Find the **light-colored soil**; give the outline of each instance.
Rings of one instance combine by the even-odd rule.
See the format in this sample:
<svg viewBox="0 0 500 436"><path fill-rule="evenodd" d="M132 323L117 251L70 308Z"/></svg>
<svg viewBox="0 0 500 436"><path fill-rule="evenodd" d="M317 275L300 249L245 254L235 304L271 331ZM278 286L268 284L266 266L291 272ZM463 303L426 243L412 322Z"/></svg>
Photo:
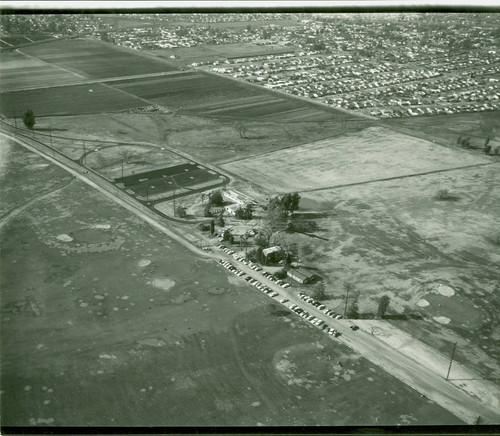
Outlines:
<svg viewBox="0 0 500 436"><path fill-rule="evenodd" d="M490 162L487 158L434 145L433 143L379 127L371 127L358 132L316 142L226 164L221 167L273 191L286 192L295 190L302 191L409 175Z"/></svg>

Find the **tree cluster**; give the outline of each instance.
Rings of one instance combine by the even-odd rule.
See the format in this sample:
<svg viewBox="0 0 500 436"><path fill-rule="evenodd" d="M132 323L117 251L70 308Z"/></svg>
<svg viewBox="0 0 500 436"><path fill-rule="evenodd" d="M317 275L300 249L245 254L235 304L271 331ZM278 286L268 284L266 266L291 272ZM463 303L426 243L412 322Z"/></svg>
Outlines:
<svg viewBox="0 0 500 436"><path fill-rule="evenodd" d="M27 109L23 115L23 122L26 127L31 130L34 128L35 122L35 117L34 113L31 109Z"/></svg>
<svg viewBox="0 0 500 436"><path fill-rule="evenodd" d="M187 211L185 207L180 205L176 208L175 212L176 216L183 218L185 218L187 215Z"/></svg>
<svg viewBox="0 0 500 436"><path fill-rule="evenodd" d="M248 203L245 207L240 206L237 210L236 208L235 213L236 218L245 220L249 220L253 218L252 206Z"/></svg>
<svg viewBox="0 0 500 436"><path fill-rule="evenodd" d="M460 136L457 140L457 144L462 146L465 148L469 148L471 145L470 141L470 137L465 136L465 137Z"/></svg>
<svg viewBox="0 0 500 436"><path fill-rule="evenodd" d="M380 299L378 307L377 315L382 318L385 315L390 303L390 298L386 295L385 295L380 298Z"/></svg>
<svg viewBox="0 0 500 436"><path fill-rule="evenodd" d="M210 206L222 206L224 202L223 199L222 192L219 190L217 190L209 195L209 199L208 204Z"/></svg>

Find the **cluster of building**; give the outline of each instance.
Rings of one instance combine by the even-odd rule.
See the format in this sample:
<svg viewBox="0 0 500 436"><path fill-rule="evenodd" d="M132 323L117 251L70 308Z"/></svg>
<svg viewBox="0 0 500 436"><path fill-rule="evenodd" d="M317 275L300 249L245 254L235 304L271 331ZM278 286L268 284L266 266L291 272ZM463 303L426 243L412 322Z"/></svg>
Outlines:
<svg viewBox="0 0 500 436"><path fill-rule="evenodd" d="M430 62L399 65L392 62L380 62L347 53L335 55L316 51L306 51L262 55L196 64L217 73L260 84L268 88L279 89L288 93L321 101L332 106L382 117L393 117L414 115L454 113L469 111L493 110L500 107L500 85L497 77L500 72L500 54L493 50L451 54L442 50L439 57Z"/></svg>

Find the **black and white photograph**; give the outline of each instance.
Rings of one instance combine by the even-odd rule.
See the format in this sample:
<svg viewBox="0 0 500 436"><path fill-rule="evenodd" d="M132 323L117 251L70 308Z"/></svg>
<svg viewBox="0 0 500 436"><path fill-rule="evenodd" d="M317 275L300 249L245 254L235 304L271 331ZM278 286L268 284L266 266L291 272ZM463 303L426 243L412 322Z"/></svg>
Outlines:
<svg viewBox="0 0 500 436"><path fill-rule="evenodd" d="M269 2L81 2L0 2L0 424L2 433L120 433L205 432L335 432L500 432L500 3L418 5L359 2Z"/></svg>

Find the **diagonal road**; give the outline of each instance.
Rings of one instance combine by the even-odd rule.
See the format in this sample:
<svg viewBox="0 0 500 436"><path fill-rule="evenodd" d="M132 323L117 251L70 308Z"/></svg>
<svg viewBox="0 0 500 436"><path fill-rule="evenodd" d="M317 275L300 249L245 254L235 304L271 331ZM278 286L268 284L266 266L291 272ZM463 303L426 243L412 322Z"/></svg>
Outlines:
<svg viewBox="0 0 500 436"><path fill-rule="evenodd" d="M338 330L342 335L334 340L343 343L369 360L455 415L468 424L475 424L479 417L481 424L500 424L500 410L475 398L448 381L434 370L432 365L427 366L425 361L418 361L399 352L373 335L361 331L351 332L348 320L334 320L313 306L308 305L297 297L293 291L284 289L221 251L220 254L209 254L197 248L184 237L186 230L174 227L173 223L163 220L157 215L121 191L113 185L92 172L85 174L83 168L68 158L57 154L57 159L48 154L48 148L41 144L29 144L5 133L0 133L0 135L14 141L59 166L111 199L181 244L196 254L216 260L222 258L230 261L247 274L257 279L280 294L274 299L278 301L285 297Z"/></svg>

